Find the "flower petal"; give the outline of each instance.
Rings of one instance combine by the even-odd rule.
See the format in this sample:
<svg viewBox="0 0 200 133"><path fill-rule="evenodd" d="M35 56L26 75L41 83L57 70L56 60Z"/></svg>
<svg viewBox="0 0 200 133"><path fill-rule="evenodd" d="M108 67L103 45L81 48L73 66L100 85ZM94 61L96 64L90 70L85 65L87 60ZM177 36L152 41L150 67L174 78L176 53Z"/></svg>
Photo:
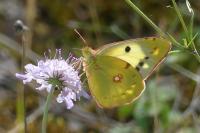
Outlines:
<svg viewBox="0 0 200 133"><path fill-rule="evenodd" d="M63 94L59 94L56 99L58 103L62 103L64 100L63 96L61 95Z"/></svg>
<svg viewBox="0 0 200 133"><path fill-rule="evenodd" d="M67 109L71 109L74 105L73 101L70 99L69 99L65 100L65 101Z"/></svg>
<svg viewBox="0 0 200 133"><path fill-rule="evenodd" d="M22 74L20 74L16 73L15 76L20 79L23 80L27 79L26 75Z"/></svg>

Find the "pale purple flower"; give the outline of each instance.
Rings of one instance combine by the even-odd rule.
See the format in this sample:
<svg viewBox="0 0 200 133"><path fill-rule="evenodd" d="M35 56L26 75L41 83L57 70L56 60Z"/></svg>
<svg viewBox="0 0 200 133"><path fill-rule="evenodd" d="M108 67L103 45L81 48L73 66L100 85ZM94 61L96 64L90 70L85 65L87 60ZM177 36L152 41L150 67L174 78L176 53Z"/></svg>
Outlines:
<svg viewBox="0 0 200 133"><path fill-rule="evenodd" d="M58 89L57 90L60 92L57 97L57 103L61 103L65 102L67 109L71 109L74 105L73 102L77 100L77 99L80 100L80 97L83 96L87 98L89 97L87 93L83 90L83 86L81 81L80 78L79 71L81 67L82 63L82 59L80 58L76 58L71 55L70 54L66 61L61 56L61 50L56 50L56 53L53 59L45 57L47 58L44 60L40 60L37 65L29 64L28 63L25 67L25 74L20 74L16 73L16 77L22 80L24 84L28 83L32 81L36 81L36 83L40 85L35 89L40 90L46 90L49 92L53 87Z"/></svg>

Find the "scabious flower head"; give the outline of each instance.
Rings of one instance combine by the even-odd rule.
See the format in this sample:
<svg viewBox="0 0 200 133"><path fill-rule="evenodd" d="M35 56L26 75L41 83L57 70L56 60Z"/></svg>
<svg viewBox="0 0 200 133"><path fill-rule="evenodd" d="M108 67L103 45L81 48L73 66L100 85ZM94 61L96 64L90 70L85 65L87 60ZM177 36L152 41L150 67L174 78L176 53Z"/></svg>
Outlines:
<svg viewBox="0 0 200 133"><path fill-rule="evenodd" d="M83 96L87 98L89 97L87 93L83 90L83 86L81 81L80 78L79 71L81 67L82 61L82 59L73 57L71 54L68 56L67 60L64 60L61 56L61 49L57 50L55 55L54 58L47 58L47 56L45 56L45 60L40 60L37 65L29 64L28 63L25 67L25 74L20 74L16 73L16 77L22 80L24 84L34 81L40 86L35 89L39 90L43 90L46 89L48 93L49 92L50 92L52 88L56 88L59 92L58 96L57 97L57 102L60 103L65 102L67 109L71 109L74 105L73 102L77 100L77 99L80 100L80 97Z"/></svg>

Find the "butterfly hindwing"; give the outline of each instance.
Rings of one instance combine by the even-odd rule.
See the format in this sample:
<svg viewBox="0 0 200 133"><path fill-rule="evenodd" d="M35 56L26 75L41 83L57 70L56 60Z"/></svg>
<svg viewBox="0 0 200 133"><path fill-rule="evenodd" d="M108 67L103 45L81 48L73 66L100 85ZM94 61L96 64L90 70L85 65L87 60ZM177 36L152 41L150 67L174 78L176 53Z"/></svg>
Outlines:
<svg viewBox="0 0 200 133"><path fill-rule="evenodd" d="M130 103L134 100L143 92L145 84L141 76L134 67L133 67L128 63L127 62L117 58L109 56L97 56L91 59L87 60L86 61L86 73L88 80L90 90L97 103L102 107L111 108Z"/></svg>
<svg viewBox="0 0 200 133"><path fill-rule="evenodd" d="M108 44L97 50L97 54L100 55L112 56L118 58L119 58L129 63L142 75L143 79L145 79L148 77L158 64L160 64L164 58L168 53L171 47L171 43L166 40L161 38L152 37L148 37L150 38L145 38L128 40L114 43L110 44Z"/></svg>

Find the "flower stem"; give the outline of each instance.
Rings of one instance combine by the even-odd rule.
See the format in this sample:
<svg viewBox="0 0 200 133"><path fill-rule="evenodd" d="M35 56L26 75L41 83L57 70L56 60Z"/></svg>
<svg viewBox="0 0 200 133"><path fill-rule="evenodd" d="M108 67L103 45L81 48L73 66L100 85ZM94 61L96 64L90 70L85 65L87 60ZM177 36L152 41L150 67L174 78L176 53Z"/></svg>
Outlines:
<svg viewBox="0 0 200 133"><path fill-rule="evenodd" d="M53 87L47 97L46 103L44 109L43 117L42 122L42 133L46 133L47 122L48 118L48 112L50 103L55 89L53 88L55 87Z"/></svg>
<svg viewBox="0 0 200 133"><path fill-rule="evenodd" d="M26 132L26 119L25 115L26 117L25 101L25 85L23 84L19 84L19 88L17 90L17 122L21 124L22 124L22 125L19 130L19 132ZM16 30L16 32L20 35L22 47L22 57L21 61L22 59L21 66L21 71L24 71L24 66L26 62L26 29L24 29L24 25L25 26L22 21L18 20L17 20L14 26L15 26Z"/></svg>

